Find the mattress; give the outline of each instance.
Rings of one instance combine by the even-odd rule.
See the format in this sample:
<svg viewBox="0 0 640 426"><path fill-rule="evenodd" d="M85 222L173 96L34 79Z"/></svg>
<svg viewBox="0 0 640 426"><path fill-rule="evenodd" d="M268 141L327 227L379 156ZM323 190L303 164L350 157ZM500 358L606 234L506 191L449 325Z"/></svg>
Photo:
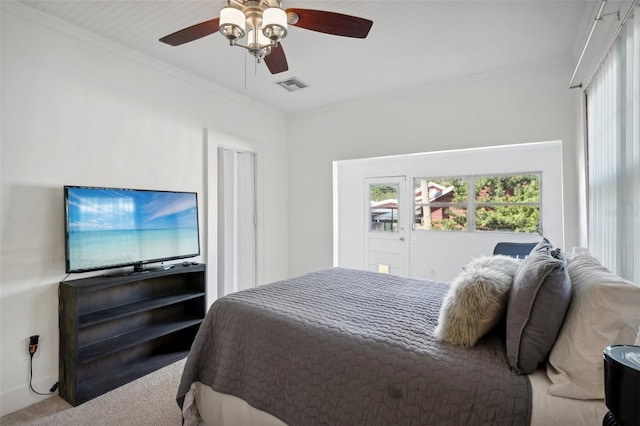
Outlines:
<svg viewBox="0 0 640 426"><path fill-rule="evenodd" d="M545 368L540 368L534 373L528 376L530 380L532 389L532 411L531 426L557 425L576 426L601 426L603 417L608 410L603 400L583 400L554 396L549 394L549 389L551 382L547 376Z"/></svg>

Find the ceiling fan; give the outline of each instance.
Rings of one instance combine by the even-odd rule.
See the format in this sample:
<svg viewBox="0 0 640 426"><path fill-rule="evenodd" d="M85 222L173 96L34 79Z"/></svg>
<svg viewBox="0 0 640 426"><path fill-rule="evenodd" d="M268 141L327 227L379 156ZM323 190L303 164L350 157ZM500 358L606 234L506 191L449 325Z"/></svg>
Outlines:
<svg viewBox="0 0 640 426"><path fill-rule="evenodd" d="M228 0L228 6L222 9L219 17L180 30L159 39L161 42L174 46L182 45L219 31L223 35L229 40L230 45L247 49L259 62L263 59L270 72L274 75L288 70L287 60L280 42L287 34L289 25L318 32L340 36L356 38L366 38L373 23L369 20L339 13L317 10L293 8L283 9L281 0ZM246 44L239 43L246 33L247 37Z"/></svg>

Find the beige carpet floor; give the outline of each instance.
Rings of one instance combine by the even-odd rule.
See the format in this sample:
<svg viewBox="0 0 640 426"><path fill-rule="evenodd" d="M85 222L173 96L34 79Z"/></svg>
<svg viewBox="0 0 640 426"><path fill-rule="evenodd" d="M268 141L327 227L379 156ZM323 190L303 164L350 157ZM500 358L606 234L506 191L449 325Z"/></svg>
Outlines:
<svg viewBox="0 0 640 426"><path fill-rule="evenodd" d="M0 418L0 426L23 425L71 426L78 425L111 425L126 426L130 425L177 426L181 425L181 414L175 399L185 360L182 360L125 385L78 406L73 407L57 395Z"/></svg>

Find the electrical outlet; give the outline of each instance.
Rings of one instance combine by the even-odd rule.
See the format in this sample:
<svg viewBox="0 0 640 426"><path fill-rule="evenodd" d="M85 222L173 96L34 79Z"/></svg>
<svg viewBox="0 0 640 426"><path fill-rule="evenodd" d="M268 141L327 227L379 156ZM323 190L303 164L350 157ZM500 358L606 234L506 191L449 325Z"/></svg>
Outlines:
<svg viewBox="0 0 640 426"><path fill-rule="evenodd" d="M26 337L28 338L21 340L21 349L24 354L24 359L27 360L30 358L29 348L30 342L30 337ZM40 335L38 345L36 351L32 357L36 358L40 357L40 354L42 350L43 339Z"/></svg>
<svg viewBox="0 0 640 426"><path fill-rule="evenodd" d="M435 277L437 274L436 268L434 267L430 267L428 270L428 275L431 277Z"/></svg>

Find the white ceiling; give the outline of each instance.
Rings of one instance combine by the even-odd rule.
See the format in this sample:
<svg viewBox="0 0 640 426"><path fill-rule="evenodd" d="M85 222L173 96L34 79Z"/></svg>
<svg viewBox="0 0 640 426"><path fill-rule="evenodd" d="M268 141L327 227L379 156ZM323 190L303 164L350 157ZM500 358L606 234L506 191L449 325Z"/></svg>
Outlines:
<svg viewBox="0 0 640 426"><path fill-rule="evenodd" d="M428 0L398 1L364 0L320 1L284 1L284 6L332 11L371 19L374 23L367 39L353 39L333 36L293 27L282 44L289 64L289 71L271 76L264 64L255 65L244 49L230 47L222 35L217 33L175 48L159 42L159 38L191 25L217 17L227 1L201 0L47 0L41 1L19 0L24 4L134 50L182 69L263 103L288 112L301 111L356 99L362 99L453 79L553 62L572 60L584 37L586 19L599 1L575 0L432 1ZM274 83L295 76L310 86L306 89L290 93Z"/></svg>

